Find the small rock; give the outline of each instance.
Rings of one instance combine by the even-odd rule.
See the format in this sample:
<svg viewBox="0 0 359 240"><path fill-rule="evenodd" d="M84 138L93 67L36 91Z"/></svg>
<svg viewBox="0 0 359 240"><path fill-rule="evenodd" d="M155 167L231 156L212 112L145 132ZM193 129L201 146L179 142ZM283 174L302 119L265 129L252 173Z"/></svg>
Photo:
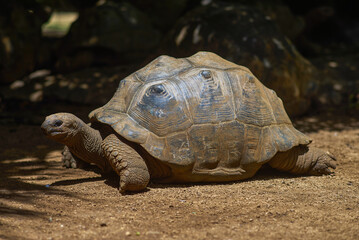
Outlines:
<svg viewBox="0 0 359 240"><path fill-rule="evenodd" d="M127 232L125 232L126 237L127 236L131 236L131 234L128 230Z"/></svg>
<svg viewBox="0 0 359 240"><path fill-rule="evenodd" d="M332 68L334 68L338 67L338 63L333 61L332 61L328 63L328 66Z"/></svg>
<svg viewBox="0 0 359 240"><path fill-rule="evenodd" d="M44 91L40 90L38 91L37 91L31 94L29 98L30 101L33 102L38 102L42 101L43 97L43 92Z"/></svg>
<svg viewBox="0 0 359 240"><path fill-rule="evenodd" d="M24 87L25 84L24 81L18 80L16 81L15 81L10 85L10 89L15 90L19 88Z"/></svg>
<svg viewBox="0 0 359 240"><path fill-rule="evenodd" d="M51 72L50 70L46 69L40 69L42 70L38 70L29 74L29 79L40 78L40 77L44 77L50 74Z"/></svg>

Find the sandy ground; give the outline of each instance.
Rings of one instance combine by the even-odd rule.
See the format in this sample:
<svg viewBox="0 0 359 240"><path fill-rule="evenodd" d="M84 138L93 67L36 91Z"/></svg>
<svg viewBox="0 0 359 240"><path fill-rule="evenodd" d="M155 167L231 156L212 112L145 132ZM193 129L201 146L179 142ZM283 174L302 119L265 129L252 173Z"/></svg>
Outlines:
<svg viewBox="0 0 359 240"><path fill-rule="evenodd" d="M338 166L334 175L314 177L310 176L293 176L273 170L268 167L260 170L255 177L247 181L225 184L193 185L170 185L150 184L147 191L130 195L121 195L118 191L118 178L114 176L103 177L94 169L66 169L61 166L61 146L43 137L37 122L44 117L40 113L36 121L27 125L11 124L0 126L0 239L222 239L359 239L359 116L333 112L299 118L294 121L296 127L314 139L313 145L329 150L338 158ZM84 113L91 109L81 109ZM76 109L71 110L76 113Z"/></svg>

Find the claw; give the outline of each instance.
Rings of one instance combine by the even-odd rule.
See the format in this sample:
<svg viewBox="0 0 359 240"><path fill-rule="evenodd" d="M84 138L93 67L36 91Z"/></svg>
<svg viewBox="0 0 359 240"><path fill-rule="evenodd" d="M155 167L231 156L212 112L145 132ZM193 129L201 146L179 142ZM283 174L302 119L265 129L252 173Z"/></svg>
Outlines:
<svg viewBox="0 0 359 240"><path fill-rule="evenodd" d="M333 155L328 152L326 152L326 153L320 156L317 161L315 165L312 170L314 174L316 172L319 174L326 174L324 175L332 174L335 172L331 170L336 168L336 159Z"/></svg>
<svg viewBox="0 0 359 240"><path fill-rule="evenodd" d="M327 156L329 156L333 161L337 161L336 157L328 151L326 151Z"/></svg>

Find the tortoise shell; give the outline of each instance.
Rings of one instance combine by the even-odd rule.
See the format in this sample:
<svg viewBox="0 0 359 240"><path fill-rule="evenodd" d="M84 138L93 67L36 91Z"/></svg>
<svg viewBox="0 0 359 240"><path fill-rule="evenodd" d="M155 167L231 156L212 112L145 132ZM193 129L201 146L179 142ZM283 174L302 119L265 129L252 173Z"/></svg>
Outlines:
<svg viewBox="0 0 359 240"><path fill-rule="evenodd" d="M214 53L206 52L200 52L188 58L175 58L167 56L160 56L144 67L121 81L117 90L112 99L104 106L90 113L91 122L97 121L109 125L120 135L128 140L139 144L154 157L169 164L185 166L194 165L194 171L206 171L218 168L223 168L234 171L242 165L254 163L264 163L271 159L278 151L286 151L299 144L308 144L312 141L305 135L294 128L284 109L282 102L273 91L264 86L248 69L225 60Z"/></svg>

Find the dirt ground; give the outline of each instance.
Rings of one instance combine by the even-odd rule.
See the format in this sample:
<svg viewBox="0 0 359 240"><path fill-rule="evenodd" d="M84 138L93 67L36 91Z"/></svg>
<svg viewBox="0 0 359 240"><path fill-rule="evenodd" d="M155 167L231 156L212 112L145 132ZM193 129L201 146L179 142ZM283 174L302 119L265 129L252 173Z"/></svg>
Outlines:
<svg viewBox="0 0 359 240"><path fill-rule="evenodd" d="M45 116L40 114L35 122L26 125L14 123L0 126L0 169L0 239L222 239L359 239L359 116L333 112L309 116L294 120L295 126L314 139L313 145L329 150L338 158L338 164L335 175L325 176L294 176L276 171L268 167L260 170L255 177L247 181L224 184L192 185L170 185L150 184L147 191L129 195L121 195L118 191L118 178L114 176L101 176L96 169L66 169L61 166L61 146L45 138L37 124ZM90 109L80 109L73 108L72 112L85 116Z"/></svg>

